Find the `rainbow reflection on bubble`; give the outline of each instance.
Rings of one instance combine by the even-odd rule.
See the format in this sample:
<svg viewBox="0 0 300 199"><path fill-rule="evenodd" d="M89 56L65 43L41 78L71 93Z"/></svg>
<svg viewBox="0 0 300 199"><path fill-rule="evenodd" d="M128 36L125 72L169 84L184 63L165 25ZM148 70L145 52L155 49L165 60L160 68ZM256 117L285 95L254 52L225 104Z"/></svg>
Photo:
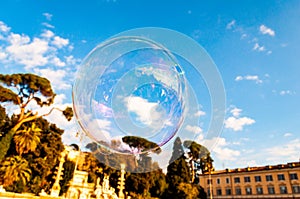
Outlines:
<svg viewBox="0 0 300 199"><path fill-rule="evenodd" d="M160 45L150 40L139 37L119 37L107 41L99 45L87 56L81 65L73 89L73 101L78 122L83 130L93 141L114 152L127 153L131 151L122 145L118 147L112 146L112 141L125 136L136 136L144 138L155 143L159 146L166 144L176 133L184 119L184 113L185 79L183 70L177 62L175 57L166 49Z"/></svg>

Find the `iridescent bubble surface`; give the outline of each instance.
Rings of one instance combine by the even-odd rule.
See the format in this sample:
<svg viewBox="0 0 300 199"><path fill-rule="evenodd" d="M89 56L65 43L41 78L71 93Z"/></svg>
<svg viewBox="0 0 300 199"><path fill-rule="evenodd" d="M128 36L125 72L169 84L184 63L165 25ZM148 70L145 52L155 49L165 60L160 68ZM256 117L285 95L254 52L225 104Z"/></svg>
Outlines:
<svg viewBox="0 0 300 199"><path fill-rule="evenodd" d="M161 146L168 142L176 133L184 118L184 106L185 80L183 71L172 54L166 49L153 41L138 37L119 37L107 41L95 48L85 59L80 67L73 90L73 101L78 122L84 132L95 142L105 147L109 150L122 153L132 153L128 148L112 146L112 141L125 136L135 136L144 138Z"/></svg>
<svg viewBox="0 0 300 199"><path fill-rule="evenodd" d="M174 162L182 154L173 155L173 147L177 136L183 141L194 141L204 146L211 152L217 142L223 126L225 116L226 104L225 89L218 69L209 55L199 43L184 34L172 30L161 28L149 27L129 30L113 36L96 47L84 60L78 70L73 89L73 106L77 121L80 126L82 149L90 151L101 162L108 166L119 169L122 162L126 164L126 171L139 173L152 171L159 168L166 169L170 163L171 155ZM206 109L204 113L202 107ZM146 143L147 147L142 146Z"/></svg>

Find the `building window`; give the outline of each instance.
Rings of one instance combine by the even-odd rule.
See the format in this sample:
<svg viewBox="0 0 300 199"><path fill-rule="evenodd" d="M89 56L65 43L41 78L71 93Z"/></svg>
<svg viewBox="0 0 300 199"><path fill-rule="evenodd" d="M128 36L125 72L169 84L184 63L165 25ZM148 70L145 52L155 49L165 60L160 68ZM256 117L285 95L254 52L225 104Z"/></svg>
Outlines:
<svg viewBox="0 0 300 199"><path fill-rule="evenodd" d="M207 184L212 184L212 180L211 179L207 179Z"/></svg>
<svg viewBox="0 0 300 199"><path fill-rule="evenodd" d="M226 178L226 184L229 184L230 182L229 178Z"/></svg>
<svg viewBox="0 0 300 199"><path fill-rule="evenodd" d="M278 174L278 181L282 181L285 180L284 174Z"/></svg>
<svg viewBox="0 0 300 199"><path fill-rule="evenodd" d="M258 195L261 194L263 194L263 188L261 187L256 187L256 191Z"/></svg>
<svg viewBox="0 0 300 199"><path fill-rule="evenodd" d="M250 177L248 176L246 177L244 177L244 182L250 182Z"/></svg>
<svg viewBox="0 0 300 199"><path fill-rule="evenodd" d="M285 185L281 185L283 186L280 186L280 193L283 194L287 194L287 187Z"/></svg>
<svg viewBox="0 0 300 199"><path fill-rule="evenodd" d="M273 179L272 175L266 175L266 181L273 181Z"/></svg>
<svg viewBox="0 0 300 199"><path fill-rule="evenodd" d="M220 189L215 190L217 191L217 195L222 195L222 190Z"/></svg>
<svg viewBox="0 0 300 199"><path fill-rule="evenodd" d="M261 182L261 176L255 176L255 182Z"/></svg>
<svg viewBox="0 0 300 199"><path fill-rule="evenodd" d="M234 180L235 183L240 183L240 178L239 177L235 177Z"/></svg>
<svg viewBox="0 0 300 199"><path fill-rule="evenodd" d="M241 195L241 190L238 186L235 190L236 194L237 195Z"/></svg>
<svg viewBox="0 0 300 199"><path fill-rule="evenodd" d="M268 186L268 194L275 194L275 190L273 186Z"/></svg>
<svg viewBox="0 0 300 199"><path fill-rule="evenodd" d="M298 185L293 185L292 188L293 193L300 193L300 186Z"/></svg>
<svg viewBox="0 0 300 199"><path fill-rule="evenodd" d="M209 188L208 187L207 195L210 196L211 194L211 192Z"/></svg>
<svg viewBox="0 0 300 199"><path fill-rule="evenodd" d="M231 190L232 189L228 188L226 190L226 195L231 195Z"/></svg>
<svg viewBox="0 0 300 199"><path fill-rule="evenodd" d="M220 184L220 179L218 178L217 180L217 184Z"/></svg>
<svg viewBox="0 0 300 199"><path fill-rule="evenodd" d="M245 190L247 195L251 195L252 194L252 190L251 187L246 187Z"/></svg>
<svg viewBox="0 0 300 199"><path fill-rule="evenodd" d="M290 179L293 180L298 180L298 178L297 173L291 173L290 175Z"/></svg>

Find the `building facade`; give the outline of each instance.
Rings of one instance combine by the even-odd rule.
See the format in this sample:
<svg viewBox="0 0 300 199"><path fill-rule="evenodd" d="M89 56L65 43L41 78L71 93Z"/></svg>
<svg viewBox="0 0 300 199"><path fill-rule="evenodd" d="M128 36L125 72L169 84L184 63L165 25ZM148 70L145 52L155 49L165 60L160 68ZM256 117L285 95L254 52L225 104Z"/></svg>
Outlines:
<svg viewBox="0 0 300 199"><path fill-rule="evenodd" d="M286 164L267 166L232 169L228 169L216 171L212 171L211 174L207 173L200 175L200 184L208 194L208 198L211 198L209 194L212 194L212 198L218 199L223 199L262 198L278 198L287 199L289 198L300 199L300 162L294 162Z"/></svg>

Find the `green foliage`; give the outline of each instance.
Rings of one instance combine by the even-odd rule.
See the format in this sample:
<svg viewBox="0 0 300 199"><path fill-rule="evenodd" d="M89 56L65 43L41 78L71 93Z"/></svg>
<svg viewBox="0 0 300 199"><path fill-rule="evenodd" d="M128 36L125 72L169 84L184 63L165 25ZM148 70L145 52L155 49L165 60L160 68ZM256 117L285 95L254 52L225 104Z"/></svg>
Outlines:
<svg viewBox="0 0 300 199"><path fill-rule="evenodd" d="M9 89L5 88L4 87L0 85L0 102L11 102L17 105L18 103L19 105L18 95L14 93L14 92Z"/></svg>
<svg viewBox="0 0 300 199"><path fill-rule="evenodd" d="M9 133L1 133L1 135L4 134L0 140L0 146L1 150L0 157L0 161L4 159L5 156L8 156L7 152L11 148L10 144L13 142L12 139L17 132L17 134L15 138L16 148L19 154L26 153L33 150L38 143L38 132L33 133L32 129L29 130L30 127L25 124L28 123L34 123L35 120L43 117L50 114L54 108L53 108L47 113L43 115L33 114L31 110L27 110L27 106L31 101L35 101L39 105L42 107L45 106L49 106L54 103L55 94L51 87L50 81L45 78L32 74L18 74L4 75L0 74L0 103L9 102L19 106L16 106L20 113L16 115L13 115L11 122L12 123L9 130L5 131ZM67 120L71 120L73 113L71 108L67 107L64 111L62 111ZM31 137L32 141L28 144L25 142ZM24 146L26 145L30 145L32 146ZM18 131L21 127L22 129Z"/></svg>
<svg viewBox="0 0 300 199"><path fill-rule="evenodd" d="M60 191L60 195L61 195L67 192L67 191L69 187L69 183L70 181L73 177L75 167L75 163L72 161L68 160L64 163L63 168L64 168L63 177L61 181L60 182L61 189Z"/></svg>
<svg viewBox="0 0 300 199"><path fill-rule="evenodd" d="M150 151L159 154L161 151L160 147L155 143L143 138L136 136L126 136L122 138L122 141L129 145L129 146L134 148L138 148L140 152L146 152Z"/></svg>
<svg viewBox="0 0 300 199"><path fill-rule="evenodd" d="M197 199L199 194L199 192L197 188L197 187L192 184L188 183L183 183L183 182L179 184L177 188L178 188L178 190L177 194L172 198L177 199Z"/></svg>
<svg viewBox="0 0 300 199"><path fill-rule="evenodd" d="M201 157L206 157L206 156L209 152L209 150L205 147L199 144L194 141L186 140L188 141L184 141L183 146L184 144L184 147L189 149L192 157L195 161L196 160L203 158Z"/></svg>
<svg viewBox="0 0 300 199"><path fill-rule="evenodd" d="M13 87L18 90L19 94L13 93L15 92L8 91L4 97L4 100L9 101L10 101L16 104L20 104L28 100L25 99L34 99L40 106L47 105L49 106L53 103L55 95L51 87L50 81L45 78L32 74L20 74L4 75L0 74L0 82L4 84L9 87ZM40 97L35 97L33 96L38 93L39 93L46 98L46 101L42 101ZM1 102L3 102L2 99Z"/></svg>
<svg viewBox="0 0 300 199"><path fill-rule="evenodd" d="M181 139L178 137L177 137L174 142L173 148L173 152L170 161L169 159L169 164L170 164L183 155L184 155L184 151L182 145Z"/></svg>
<svg viewBox="0 0 300 199"><path fill-rule="evenodd" d="M28 162L23 158L20 156L13 156L5 159L2 163L0 167L0 175L2 180L1 180L4 187L9 187L7 186L13 185L13 183L20 181L24 187L29 180L30 180L31 172Z"/></svg>
<svg viewBox="0 0 300 199"><path fill-rule="evenodd" d="M21 155L24 153L28 153L30 151L34 152L40 142L41 129L37 127L36 127L35 123L32 123L31 127L24 127L24 129L19 130L15 133L14 137L14 141L16 145L16 150L20 156Z"/></svg>
<svg viewBox="0 0 300 199"><path fill-rule="evenodd" d="M3 135L0 140L0 162L2 161L7 154L7 152L10 147L12 139L13 139L14 131L10 130L8 130L8 132Z"/></svg>
<svg viewBox="0 0 300 199"><path fill-rule="evenodd" d="M193 163L188 163L183 151L182 143L179 137L174 141L173 151L167 171L166 180L167 178L168 187L162 197L162 198L166 199L170 198L175 199L185 199L183 198L191 199L198 198L205 199L206 195L202 187L199 186L194 180L194 172L191 172L191 167L190 169L189 164L195 164ZM200 155L204 152L208 151L206 148L197 143L193 141L184 141L183 145L190 150L189 154L192 159L198 160L199 155ZM191 156L192 154L195 156Z"/></svg>
<svg viewBox="0 0 300 199"><path fill-rule="evenodd" d="M65 116L68 121L70 121L72 119L73 115L73 111L71 107L67 107L64 111L63 109L63 112L62 112L64 116Z"/></svg>

